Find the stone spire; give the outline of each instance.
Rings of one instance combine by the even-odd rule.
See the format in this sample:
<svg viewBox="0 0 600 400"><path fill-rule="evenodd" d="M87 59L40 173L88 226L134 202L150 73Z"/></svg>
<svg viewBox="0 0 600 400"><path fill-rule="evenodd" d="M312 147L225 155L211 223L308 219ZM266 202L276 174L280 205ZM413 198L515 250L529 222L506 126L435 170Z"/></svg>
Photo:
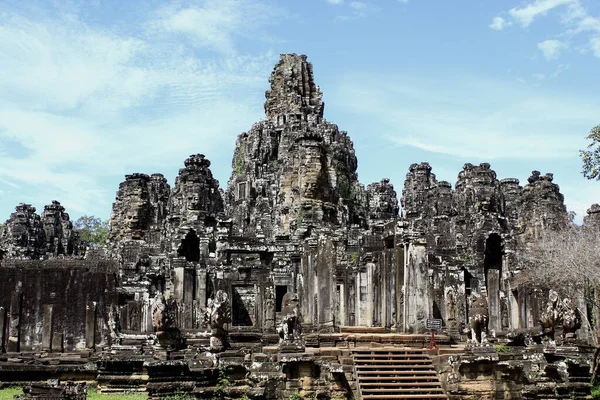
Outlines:
<svg viewBox="0 0 600 400"><path fill-rule="evenodd" d="M299 119L319 122L323 116L324 106L322 99L322 93L314 81L312 64L306 61L306 55L282 54L269 79L271 87L266 93L265 112L267 119L273 121L279 126L293 120Z"/></svg>

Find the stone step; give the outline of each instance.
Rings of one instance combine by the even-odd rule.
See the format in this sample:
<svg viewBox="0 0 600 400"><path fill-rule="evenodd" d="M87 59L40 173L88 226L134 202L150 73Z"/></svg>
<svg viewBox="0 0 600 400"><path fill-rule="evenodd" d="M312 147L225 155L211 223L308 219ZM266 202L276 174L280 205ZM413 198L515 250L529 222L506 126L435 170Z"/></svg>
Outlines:
<svg viewBox="0 0 600 400"><path fill-rule="evenodd" d="M428 359L407 359L405 360L397 358L393 359L389 359L377 358L373 359L359 358L355 358L354 362L357 363L387 363L385 364L391 363L395 363L400 364L398 363L413 364L432 364L431 360L427 358Z"/></svg>
<svg viewBox="0 0 600 400"><path fill-rule="evenodd" d="M409 370L389 371L373 370L366 371L357 371L357 376L370 375L393 375L397 376L402 375L436 376L437 378L437 372L433 370L421 370L419 371Z"/></svg>
<svg viewBox="0 0 600 400"><path fill-rule="evenodd" d="M438 387L440 382L364 382L361 380L360 384L362 388L363 387L417 387L419 388L424 387Z"/></svg>
<svg viewBox="0 0 600 400"><path fill-rule="evenodd" d="M361 383L366 382L372 381L376 382L385 381L393 381L391 382L399 381L422 382L432 382L439 383L437 375L423 375L421 376L361 376L360 379Z"/></svg>
<svg viewBox="0 0 600 400"><path fill-rule="evenodd" d="M355 354L359 353L362 354L374 354L387 353L391 354L410 353L423 353L424 349L420 348L406 347L397 348L383 347L378 348L366 347L361 348L355 348L351 351Z"/></svg>
<svg viewBox="0 0 600 400"><path fill-rule="evenodd" d="M363 394L378 393L386 394L397 393L407 393L422 392L438 394L443 393L443 389L439 388L417 388L413 387L409 388L404 388L400 387L394 388L372 388L368 387L363 389Z"/></svg>
<svg viewBox="0 0 600 400"><path fill-rule="evenodd" d="M374 400L379 399L421 399L425 400L432 399L447 399L447 396L444 394L406 394L400 395L394 394L390 395L378 394L371 395L363 395L362 398L363 400L372 399Z"/></svg>
<svg viewBox="0 0 600 400"><path fill-rule="evenodd" d="M394 365L378 364L366 364L364 365L355 365L357 370L374 369L387 369L385 370L394 369L399 369L404 370L408 369L423 370L433 369L431 364L427 365L398 364Z"/></svg>

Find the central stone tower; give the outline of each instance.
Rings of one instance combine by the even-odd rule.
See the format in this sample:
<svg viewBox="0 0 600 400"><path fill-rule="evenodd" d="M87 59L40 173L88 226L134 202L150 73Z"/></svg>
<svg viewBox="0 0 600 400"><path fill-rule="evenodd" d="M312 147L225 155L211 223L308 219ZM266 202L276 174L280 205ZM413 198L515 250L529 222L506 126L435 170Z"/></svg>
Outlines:
<svg viewBox="0 0 600 400"><path fill-rule="evenodd" d="M323 118L324 105L321 91L314 81L312 66L303 55L283 54L270 77L271 88L266 92L265 113L267 119L257 123L248 131L238 136L232 164L233 171L226 192L226 199L229 206L228 213L233 219L233 235L262 238L268 241L279 239L300 239L309 237L318 227L338 227L364 221L365 215L359 205L364 192L357 179L357 161L352 142L346 133Z"/></svg>

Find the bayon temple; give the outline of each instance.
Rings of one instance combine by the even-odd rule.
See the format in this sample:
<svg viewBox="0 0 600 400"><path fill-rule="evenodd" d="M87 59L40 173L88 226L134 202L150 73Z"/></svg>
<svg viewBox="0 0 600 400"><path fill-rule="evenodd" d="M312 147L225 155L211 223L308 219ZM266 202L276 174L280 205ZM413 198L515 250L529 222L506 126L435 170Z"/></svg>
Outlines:
<svg viewBox="0 0 600 400"><path fill-rule="evenodd" d="M425 162L408 166L404 185L398 193L386 177L365 187L357 178L357 158L349 135L324 118L324 103L306 56L285 53L275 65L266 94L265 118L237 137L229 181L223 189L211 173L209 157L196 153L185 160L172 186L162 174L132 173L120 184L112 207L108 244L94 249L79 238L65 209L55 200L38 215L33 206L21 203L9 217L0 240L0 383L31 382L51 378L93 381L104 391L142 390L154 398L181 393L198 398L217 398L217 379L228 377L227 398L285 398L297 392L308 398L513 398L584 398L588 395L592 336L576 310L588 310L582 298L565 302L545 287L522 282L520 251L544 229L562 230L570 223L563 197L551 173L533 172L527 182L497 176L489 164L465 164L455 184L437 180L432 166ZM563 322L552 319L558 333L552 341L543 337L548 310L564 315ZM437 349L425 349L431 342L426 320L441 320L442 328L437 334ZM413 372L395 387L390 361ZM600 207L593 205L584 221L588 227L600 228ZM421 385L417 371L426 365L434 376Z"/></svg>

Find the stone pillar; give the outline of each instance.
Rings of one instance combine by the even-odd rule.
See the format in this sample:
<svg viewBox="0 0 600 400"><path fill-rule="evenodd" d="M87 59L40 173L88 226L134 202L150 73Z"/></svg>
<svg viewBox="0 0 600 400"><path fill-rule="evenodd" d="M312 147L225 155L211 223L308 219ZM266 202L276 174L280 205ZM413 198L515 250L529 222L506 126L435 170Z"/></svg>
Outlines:
<svg viewBox="0 0 600 400"><path fill-rule="evenodd" d="M54 332L52 336L52 342L51 349L52 347L52 352L63 352L64 350L63 334L60 332Z"/></svg>
<svg viewBox="0 0 600 400"><path fill-rule="evenodd" d="M339 306L339 320L338 325L344 326L347 325L347 318L346 295L345 284L340 282L339 287L340 285Z"/></svg>
<svg viewBox="0 0 600 400"><path fill-rule="evenodd" d="M6 348L5 346L6 338L6 310L2 307L0 307L0 353L5 352Z"/></svg>
<svg viewBox="0 0 600 400"><path fill-rule="evenodd" d="M499 270L495 269L491 269L487 271L487 286L489 306L489 328L497 332L501 330L500 302L499 298L500 282Z"/></svg>
<svg viewBox="0 0 600 400"><path fill-rule="evenodd" d="M95 342L96 320L96 302L88 301L86 305L86 318L85 329L86 347L92 350L95 346Z"/></svg>
<svg viewBox="0 0 600 400"><path fill-rule="evenodd" d="M374 300L375 302L374 294L375 290L374 289L374 283L373 276L375 265L372 263L367 263L366 267L367 285L366 284L367 292L367 303L366 307L367 311L367 315L366 324L373 327L375 318L374 313L375 312L374 307Z"/></svg>
<svg viewBox="0 0 600 400"><path fill-rule="evenodd" d="M11 303L10 316L8 338L7 348L7 352L20 352L20 339L21 329L20 322L22 310L22 300L23 296L21 291L19 290L11 293Z"/></svg>
<svg viewBox="0 0 600 400"><path fill-rule="evenodd" d="M184 295L184 283L185 267L174 267L174 296L177 301L181 304L183 303Z"/></svg>
<svg viewBox="0 0 600 400"><path fill-rule="evenodd" d="M195 274L195 270L189 268L184 270L183 295L184 316L183 321L183 328L189 329L193 327L193 306L194 294Z"/></svg>
<svg viewBox="0 0 600 400"><path fill-rule="evenodd" d="M42 351L52 351L52 344L53 322L53 305L43 305L43 315L42 338Z"/></svg>
<svg viewBox="0 0 600 400"><path fill-rule="evenodd" d="M207 289L206 282L206 271L203 267L202 269L197 270L196 277L195 276L196 281L195 290L196 290L195 294L195 298L198 302L201 309L205 309L206 305L206 287Z"/></svg>

